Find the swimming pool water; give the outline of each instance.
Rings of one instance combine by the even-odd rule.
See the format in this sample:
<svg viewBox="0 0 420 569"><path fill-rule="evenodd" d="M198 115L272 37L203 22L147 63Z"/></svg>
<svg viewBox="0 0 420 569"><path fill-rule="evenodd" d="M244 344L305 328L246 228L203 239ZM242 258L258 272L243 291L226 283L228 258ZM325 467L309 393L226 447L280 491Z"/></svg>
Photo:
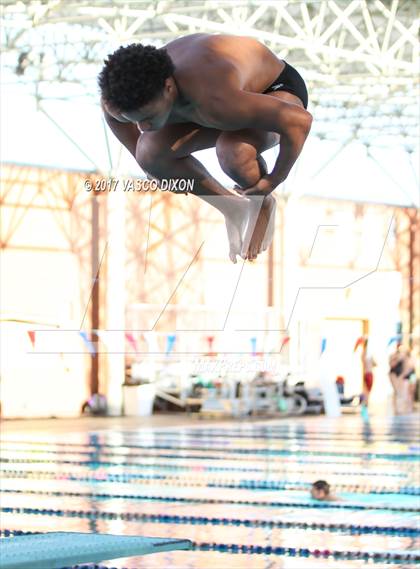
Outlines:
<svg viewBox="0 0 420 569"><path fill-rule="evenodd" d="M121 560L104 561L101 566L120 568L273 568L364 567L368 562L377 566L412 567L420 561L418 513L420 509L418 426L414 417L390 421L378 420L366 425L357 417L344 417L338 421L316 418L258 422L235 422L172 428L134 428L91 430L85 433L23 432L3 432L1 446L2 473L1 532L77 531L190 539L196 544L193 551L179 551ZM308 491L312 482L320 478L328 480L340 500L327 503L312 501Z"/></svg>

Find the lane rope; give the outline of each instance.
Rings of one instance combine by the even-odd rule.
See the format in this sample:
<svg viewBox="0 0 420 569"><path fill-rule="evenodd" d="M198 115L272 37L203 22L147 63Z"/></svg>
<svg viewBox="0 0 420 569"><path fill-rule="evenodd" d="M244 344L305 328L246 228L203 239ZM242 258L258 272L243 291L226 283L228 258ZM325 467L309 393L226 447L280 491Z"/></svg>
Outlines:
<svg viewBox="0 0 420 569"><path fill-rule="evenodd" d="M145 514L122 512L99 512L91 510L77 510L21 507L2 507L0 511L4 513L13 514L38 515L78 518L100 520L122 520L130 522L146 522L172 524L227 526L241 526L255 528L315 530L343 533L353 535L376 534L406 537L420 536L420 528L384 526L375 526L351 524L329 524L314 522L288 522L277 520L264 520L210 517L206 516L188 516L153 514Z"/></svg>
<svg viewBox="0 0 420 569"><path fill-rule="evenodd" d="M0 458L0 463L11 464L57 464L72 465L94 467L132 467L169 470L188 471L196 469L206 472L248 472L256 473L260 472L266 474L272 473L295 474L315 474L319 475L319 471L303 470L270 467L262 468L216 467L218 466L186 465L159 463L145 464L141 462L127 462L111 461L89 460L57 460L22 458ZM372 476L402 478L408 477L408 472L398 474L396 473L391 473L348 471L328 471L328 475L349 476Z"/></svg>
<svg viewBox="0 0 420 569"><path fill-rule="evenodd" d="M245 505L246 506L285 508L324 509L369 510L384 510L396 512L420 512L420 507L398 507L387 505L379 505L371 504L367 505L359 504L346 504L338 502L314 502L309 503L244 500L204 498L147 495L127 494L114 494L102 492L98 493L89 492L51 491L33 490L7 489L3 488L2 492L6 494L26 494L45 495L57 497L65 496L104 499L114 499L167 502L176 503L199 504Z"/></svg>
<svg viewBox="0 0 420 569"><path fill-rule="evenodd" d="M344 551L324 549L325 550L302 548L251 545L241 544L210 543L200 542L193 542L192 547L192 551L213 551L222 553L237 554L248 554L284 556L309 558L310 557L341 560L358 560L378 562L387 564L394 563L415 564L420 561L420 556L416 553L397 553L375 552L351 551ZM20 535L35 535L42 532L26 532L6 529L1 531L0 536L11 539ZM95 564L85 564L69 567L64 567L61 569L118 569L103 565Z"/></svg>
<svg viewBox="0 0 420 569"><path fill-rule="evenodd" d="M194 476L169 476L162 474L145 474L135 473L131 474L121 473L109 473L101 472L89 474L76 474L68 472L19 470L0 470L3 478L65 480L96 483L101 482L116 482L124 484L137 483L152 485L153 484L180 486L234 489L261 490L305 490L311 487L311 482L290 482L286 480L273 481L243 480L239 481L225 480L201 480ZM384 495L391 494L409 495L416 496L420 495L420 488L407 486L386 488L387 487L371 487L358 485L337 484L333 486L339 491L343 491Z"/></svg>
<svg viewBox="0 0 420 569"><path fill-rule="evenodd" d="M270 457L262 458L249 457L245 456L239 457L203 455L175 454L169 454L148 452L147 454L143 453L131 453L128 455L125 451L117 452L109 452L96 448L92 451L70 451L51 449L47 451L44 449L18 449L14 448L13 451L3 448L3 451L18 453L33 454L58 454L62 455L69 454L75 454L84 455L97 458L100 456L122 457L149 458L161 458L183 460L199 460L218 461L259 462L267 463ZM334 465L339 464L347 465L352 464L359 464L353 461L323 460L307 460L304 458L295 459L292 454L291 457L282 457L282 462L299 463L309 464L313 465L320 464ZM417 471L418 464L408 464L406 460L403 468L407 471ZM394 463L400 461L388 461L385 466L389 467ZM360 462L365 466L364 459L360 458ZM117 447L117 451L124 447ZM399 468L403 467L399 462ZM225 454L229 454L228 449Z"/></svg>
<svg viewBox="0 0 420 569"><path fill-rule="evenodd" d="M402 453L346 452L324 451L295 450L256 448L231 448L207 446L202 447L196 446L177 446L160 444L140 445L142 444L120 445L116 445L108 443L101 443L97 445L72 443L66 442L53 442L47 441L43 442L25 441L22 444L53 446L76 447L110 448L127 449L160 450L175 450L179 452L186 451L209 451L221 453L252 454L267 456L294 456L298 455L321 456L334 456L359 457L367 460L380 458L386 460L392 459L405 460L420 460L420 453ZM10 443L11 442L6 440L1 443Z"/></svg>

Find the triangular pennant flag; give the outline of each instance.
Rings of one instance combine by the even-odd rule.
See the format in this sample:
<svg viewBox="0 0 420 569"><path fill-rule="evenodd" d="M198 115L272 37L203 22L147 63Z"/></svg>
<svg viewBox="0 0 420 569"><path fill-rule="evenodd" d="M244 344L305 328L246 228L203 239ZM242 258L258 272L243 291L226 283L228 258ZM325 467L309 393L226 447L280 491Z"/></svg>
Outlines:
<svg viewBox="0 0 420 569"><path fill-rule="evenodd" d="M290 336L287 336L282 339L280 350L281 349L288 344L290 340Z"/></svg>
<svg viewBox="0 0 420 569"><path fill-rule="evenodd" d="M36 333L36 331L32 330L28 330L27 332L30 340L31 342L32 348L35 349Z"/></svg>
<svg viewBox="0 0 420 569"><path fill-rule="evenodd" d="M359 346L363 346L364 344L364 339L363 337L359 337L356 342L354 347L354 351L355 353Z"/></svg>
<svg viewBox="0 0 420 569"><path fill-rule="evenodd" d="M215 354L215 352L213 352L213 345L215 337L213 336L207 336L206 339L208 346L208 350L206 354L208 356L214 356Z"/></svg>
<svg viewBox="0 0 420 569"><path fill-rule="evenodd" d="M166 355L169 355L172 351L173 350L176 339L176 335L174 333L173 335L169 335L167 336L167 340Z"/></svg>
<svg viewBox="0 0 420 569"><path fill-rule="evenodd" d="M398 343L402 342L401 341L401 336L399 335L397 336L391 337L389 341L388 342L387 346L389 346L395 342Z"/></svg>
<svg viewBox="0 0 420 569"><path fill-rule="evenodd" d="M133 334L128 332L126 332L125 335L126 340L127 340L135 352L138 352L138 348L136 340Z"/></svg>
<svg viewBox="0 0 420 569"><path fill-rule="evenodd" d="M326 348L327 344L327 339L325 338L323 338L321 342L321 355L323 354Z"/></svg>
<svg viewBox="0 0 420 569"><path fill-rule="evenodd" d="M88 337L87 333L83 331L79 331L79 334L82 338L88 350L91 354L92 355L96 355L96 351L94 346L93 344Z"/></svg>

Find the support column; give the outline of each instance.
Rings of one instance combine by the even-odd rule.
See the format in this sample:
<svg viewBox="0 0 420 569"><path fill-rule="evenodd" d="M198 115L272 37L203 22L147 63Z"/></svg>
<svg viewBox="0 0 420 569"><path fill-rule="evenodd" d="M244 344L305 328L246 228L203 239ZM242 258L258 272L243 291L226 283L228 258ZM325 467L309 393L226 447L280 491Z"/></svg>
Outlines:
<svg viewBox="0 0 420 569"><path fill-rule="evenodd" d="M409 242L408 246L409 248L408 271L408 336L408 343L411 350L413 347L414 315L414 263L415 235L416 219L417 213L415 210L414 215L410 212L408 212L409 221L409 225L408 229L409 233Z"/></svg>
<svg viewBox="0 0 420 569"><path fill-rule="evenodd" d="M274 297L273 293L274 281L273 283L274 277L274 244L275 240L274 239L268 251L268 262L267 266L268 270L267 272L268 280L267 301L267 305L270 307L274 306Z"/></svg>
<svg viewBox="0 0 420 569"><path fill-rule="evenodd" d="M106 392L109 414L117 416L122 414L122 387L125 377L125 339L126 281L125 270L126 258L125 235L125 204L126 198L124 192L116 191L107 194L107 267L106 310L106 330L116 330L108 334L109 340L107 359L107 371Z"/></svg>
<svg viewBox="0 0 420 569"><path fill-rule="evenodd" d="M92 290L91 315L91 341L96 350L98 343L98 337L96 331L100 327L99 310L99 221L99 196L94 192L92 196L91 207L91 215L92 219L91 228L91 268ZM90 384L90 395L99 393L99 357L97 353L93 353L91 357Z"/></svg>

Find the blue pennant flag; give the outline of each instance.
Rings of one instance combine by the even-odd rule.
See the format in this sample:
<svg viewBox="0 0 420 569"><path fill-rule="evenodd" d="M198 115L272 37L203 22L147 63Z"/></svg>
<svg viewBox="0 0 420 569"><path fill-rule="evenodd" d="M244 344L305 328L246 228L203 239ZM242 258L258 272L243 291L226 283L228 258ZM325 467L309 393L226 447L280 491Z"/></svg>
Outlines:
<svg viewBox="0 0 420 569"><path fill-rule="evenodd" d="M83 331L79 331L79 334L82 338L85 344L91 355L96 355L96 351L94 346L90 339L88 337L87 333Z"/></svg>

